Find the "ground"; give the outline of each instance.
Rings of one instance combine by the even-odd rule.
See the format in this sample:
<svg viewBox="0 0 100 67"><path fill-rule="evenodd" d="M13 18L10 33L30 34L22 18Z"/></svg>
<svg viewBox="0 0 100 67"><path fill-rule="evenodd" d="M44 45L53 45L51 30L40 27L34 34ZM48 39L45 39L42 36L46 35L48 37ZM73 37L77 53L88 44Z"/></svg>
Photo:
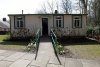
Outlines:
<svg viewBox="0 0 100 67"><path fill-rule="evenodd" d="M35 59L36 54L27 52L10 51L8 50L0 50L0 67L100 67L100 61L92 60L78 59L72 58L60 57L59 55L60 62L61 60L61 66L54 52L53 46L51 40L50 42L50 38L41 38L40 41L39 48L36 60Z"/></svg>
<svg viewBox="0 0 100 67"><path fill-rule="evenodd" d="M24 51L28 43L28 42L15 41L7 41L5 40L9 38L9 35L0 35L0 49L10 50L19 51Z"/></svg>
<svg viewBox="0 0 100 67"><path fill-rule="evenodd" d="M70 38L66 40L66 42L61 43L64 45L65 49L68 49L69 51L68 55L69 54L71 54L70 58L71 57L84 59L87 59L100 60L100 44L97 42L96 41L85 38L75 38L77 39L73 38Z"/></svg>
<svg viewBox="0 0 100 67"><path fill-rule="evenodd" d="M74 39L68 38L70 39L63 39L66 40L62 43L65 47L65 48L69 50L69 53L67 53L67 57L71 57L78 58L87 59L100 60L100 44L95 41L84 38L82 39ZM10 50L17 51L25 51L26 45L27 47L28 42L13 41L3 41L8 38L8 35L0 35L0 49Z"/></svg>

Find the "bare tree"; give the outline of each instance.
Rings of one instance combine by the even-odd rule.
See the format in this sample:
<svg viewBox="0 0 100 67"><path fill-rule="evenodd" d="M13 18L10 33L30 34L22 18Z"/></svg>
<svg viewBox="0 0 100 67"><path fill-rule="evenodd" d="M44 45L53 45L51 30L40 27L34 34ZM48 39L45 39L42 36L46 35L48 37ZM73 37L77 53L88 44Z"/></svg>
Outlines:
<svg viewBox="0 0 100 67"><path fill-rule="evenodd" d="M52 0L52 2L47 1L47 7L49 10L49 12L53 14L55 10L55 2ZM57 4L56 4L57 5ZM57 6L58 7L58 6Z"/></svg>
<svg viewBox="0 0 100 67"><path fill-rule="evenodd" d="M47 13L47 9L45 3L44 3L42 7L44 13L46 14Z"/></svg>
<svg viewBox="0 0 100 67"><path fill-rule="evenodd" d="M95 21L96 25L99 25L100 27L100 0L95 0L93 5L94 9L93 7L94 11Z"/></svg>
<svg viewBox="0 0 100 67"><path fill-rule="evenodd" d="M64 11L64 13L69 14L67 13L72 13L71 2L70 0L60 0L62 1L61 4L62 8Z"/></svg>
<svg viewBox="0 0 100 67"><path fill-rule="evenodd" d="M48 13L47 10L46 4L44 3L41 8L41 9L36 12L39 14L47 14Z"/></svg>
<svg viewBox="0 0 100 67"><path fill-rule="evenodd" d="M82 13L87 14L87 10L88 0L80 0L82 4L80 5L83 5L84 9L84 12Z"/></svg>
<svg viewBox="0 0 100 67"><path fill-rule="evenodd" d="M38 10L38 13L42 13L44 14L51 13L52 14L56 11L54 10L59 10L59 4L57 0L56 1L52 0L51 2L49 1L48 1L42 5L40 10Z"/></svg>
<svg viewBox="0 0 100 67"><path fill-rule="evenodd" d="M80 14L83 14L84 12L83 8L84 9L82 2L79 0L78 5L79 3L79 8Z"/></svg>
<svg viewBox="0 0 100 67"><path fill-rule="evenodd" d="M88 13L88 21L94 28L94 26L98 26L99 25L100 27L100 0L89 0L89 3L88 8L89 6Z"/></svg>

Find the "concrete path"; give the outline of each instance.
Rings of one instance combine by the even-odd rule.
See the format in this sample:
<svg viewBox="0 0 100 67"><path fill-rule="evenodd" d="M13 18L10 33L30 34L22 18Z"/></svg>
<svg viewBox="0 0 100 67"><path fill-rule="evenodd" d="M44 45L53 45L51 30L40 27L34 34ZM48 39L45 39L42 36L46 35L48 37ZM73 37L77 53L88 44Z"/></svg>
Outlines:
<svg viewBox="0 0 100 67"><path fill-rule="evenodd" d="M54 53L54 50L52 44L49 39L45 38L41 39L41 42L39 48L37 59L35 61L35 54L31 53L23 52L17 52L5 50L0 50L0 67L100 67L100 61L90 60L81 59L77 59L62 57L60 55L60 58L62 65L60 65Z"/></svg>
<svg viewBox="0 0 100 67"><path fill-rule="evenodd" d="M40 44L38 54L36 61L34 61L30 64L34 66L45 67L49 67L48 64L59 64L59 63L54 53L54 50L51 42L50 39L44 37L44 39L43 37L40 41Z"/></svg>

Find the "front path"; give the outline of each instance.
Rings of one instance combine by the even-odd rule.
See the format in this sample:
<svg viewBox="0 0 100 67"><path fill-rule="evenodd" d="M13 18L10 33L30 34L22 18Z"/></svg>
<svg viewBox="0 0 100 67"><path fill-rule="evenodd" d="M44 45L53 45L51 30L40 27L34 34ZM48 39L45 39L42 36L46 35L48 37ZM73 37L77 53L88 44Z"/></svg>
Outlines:
<svg viewBox="0 0 100 67"><path fill-rule="evenodd" d="M42 39L41 37L40 44L38 54L36 61L33 61L31 64L31 65L43 67L52 67L51 64L59 65L59 63L54 53L54 50L51 42L49 38L43 37Z"/></svg>

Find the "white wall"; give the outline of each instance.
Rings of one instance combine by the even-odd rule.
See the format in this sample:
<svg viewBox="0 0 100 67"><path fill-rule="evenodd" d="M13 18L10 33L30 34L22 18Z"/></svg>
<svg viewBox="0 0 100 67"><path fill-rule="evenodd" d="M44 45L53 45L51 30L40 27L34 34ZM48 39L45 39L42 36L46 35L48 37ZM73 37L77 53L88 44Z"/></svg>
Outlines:
<svg viewBox="0 0 100 67"><path fill-rule="evenodd" d="M32 34L34 34L37 30L41 28L41 22L38 17L39 16L33 15L35 16L31 15L27 15L26 17L25 15L25 28L29 29Z"/></svg>
<svg viewBox="0 0 100 67"><path fill-rule="evenodd" d="M38 29L41 29L41 36L42 34L42 18L48 18L48 31L50 35L50 30L53 26L53 15L25 15L25 28L29 29L32 34L36 33ZM72 26L72 15L64 15L64 26L63 31L64 29L64 35L69 36L85 36L86 34L86 15L83 15L82 18L82 28L77 28L73 29ZM14 28L14 16L10 16L11 24L11 31L12 33L15 29Z"/></svg>
<svg viewBox="0 0 100 67"><path fill-rule="evenodd" d="M11 26L10 31L13 32L14 30L14 16L10 16L10 26L11 24L10 28Z"/></svg>
<svg viewBox="0 0 100 67"><path fill-rule="evenodd" d="M86 36L86 27L87 29L86 24L86 15L82 15L82 28L72 28L72 24L73 20L72 22L73 18L72 20L72 15L64 15L64 28L66 29L64 29L66 33L64 34L67 36Z"/></svg>

